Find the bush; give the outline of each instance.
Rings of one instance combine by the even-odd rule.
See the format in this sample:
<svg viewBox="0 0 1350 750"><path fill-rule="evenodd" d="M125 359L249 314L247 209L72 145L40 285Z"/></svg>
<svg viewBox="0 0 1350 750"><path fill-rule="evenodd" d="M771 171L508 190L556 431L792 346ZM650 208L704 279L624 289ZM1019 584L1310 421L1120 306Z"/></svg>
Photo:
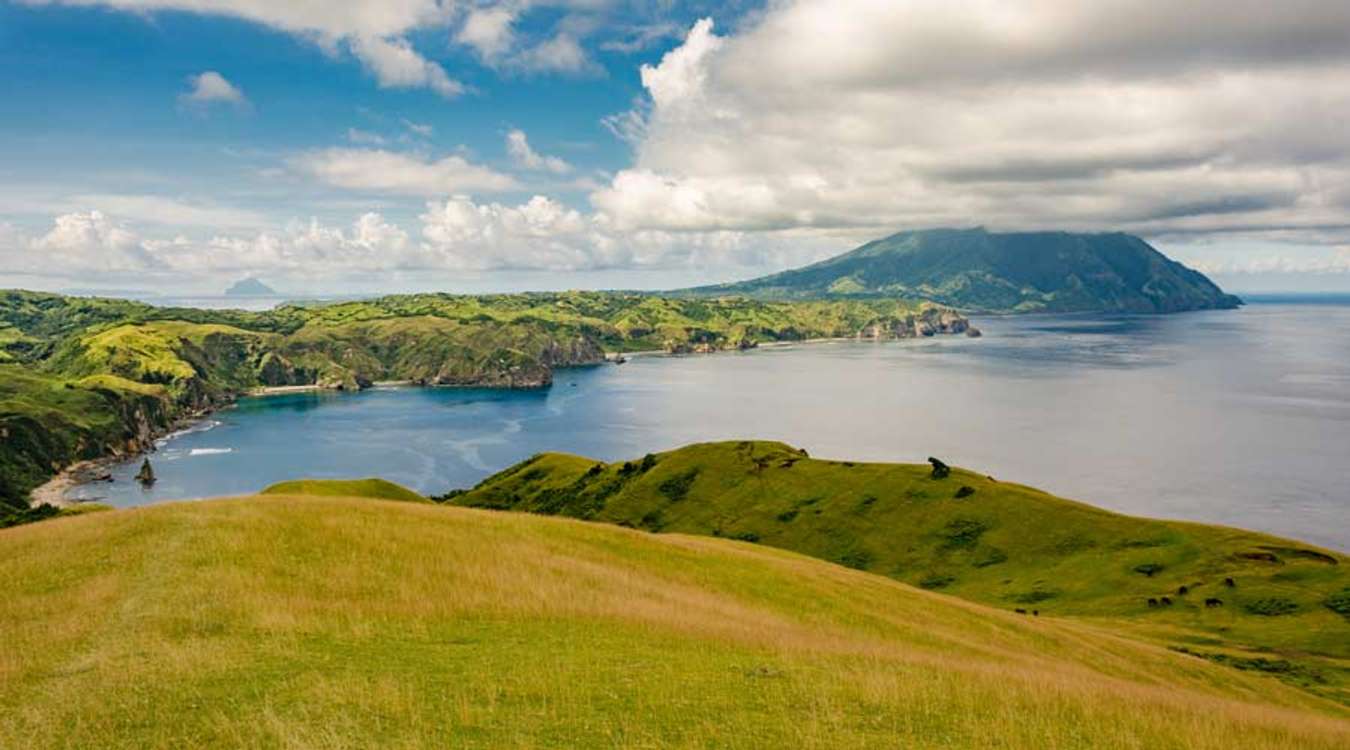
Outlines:
<svg viewBox="0 0 1350 750"><path fill-rule="evenodd" d="M1290 614L1300 609L1297 603L1289 599L1281 597L1267 597L1244 604L1244 608L1248 613L1263 616L1278 616Z"/></svg>
<svg viewBox="0 0 1350 750"><path fill-rule="evenodd" d="M779 522L787 523L792 521L798 516L799 512L796 508L779 514L776 517Z"/></svg>
<svg viewBox="0 0 1350 750"><path fill-rule="evenodd" d="M870 552L864 549L854 549L843 554L838 558L838 562L847 567L859 570L865 570L872 564L874 557Z"/></svg>
<svg viewBox="0 0 1350 750"><path fill-rule="evenodd" d="M658 485L658 491L671 502L677 502L686 498L700 471L696 468L667 479Z"/></svg>
<svg viewBox="0 0 1350 750"><path fill-rule="evenodd" d="M918 584L921 588L932 590L944 588L956 581L955 576L931 574L920 580Z"/></svg>
<svg viewBox="0 0 1350 750"><path fill-rule="evenodd" d="M1350 620L1350 586L1328 597L1324 602L1324 606Z"/></svg>
<svg viewBox="0 0 1350 750"><path fill-rule="evenodd" d="M945 525L939 535L944 539L942 549L957 549L974 547L983 533L989 529L987 525L977 520L971 519L955 519Z"/></svg>

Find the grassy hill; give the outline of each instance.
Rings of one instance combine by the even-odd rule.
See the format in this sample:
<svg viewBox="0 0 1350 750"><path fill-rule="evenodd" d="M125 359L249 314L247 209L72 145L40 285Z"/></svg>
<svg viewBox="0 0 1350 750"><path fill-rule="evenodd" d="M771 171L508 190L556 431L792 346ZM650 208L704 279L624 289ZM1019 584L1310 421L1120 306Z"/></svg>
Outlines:
<svg viewBox="0 0 1350 750"><path fill-rule="evenodd" d="M428 503L429 499L413 491L395 483L378 478L366 478L351 480L312 479L287 481L270 486L262 491L260 495L295 495L337 497L361 497L395 501Z"/></svg>
<svg viewBox="0 0 1350 750"><path fill-rule="evenodd" d="M136 302L71 297L23 291L0 291L0 373L16 372L15 380L0 387L0 425L23 438L0 442L0 468L15 467L0 480L0 505L24 506L29 491L73 460L142 449L177 419L207 410L258 387L308 385L356 390L382 380L479 387L536 388L550 385L555 368L603 363L607 353L652 349L685 352L746 348L762 342L828 337L896 338L966 331L966 319L948 309L930 303L892 299L821 302L769 302L741 299L667 299L645 295L597 292L468 296L425 294L318 305L288 305L266 312L158 308Z"/></svg>
<svg viewBox="0 0 1350 750"><path fill-rule="evenodd" d="M595 747L856 748L895 747L1341 748L1350 740L1345 709L1270 679L1113 635L1089 623L1053 617L1026 618L766 546L530 516L362 498L270 494L255 498L159 505L0 530L0 703L0 747Z"/></svg>
<svg viewBox="0 0 1350 750"><path fill-rule="evenodd" d="M449 501L466 506L571 516L648 530L719 536L783 548L1010 610L1102 619L1137 636L1241 668L1272 672L1293 683L1350 704L1350 558L1308 545L1241 530L1120 515L961 469L936 480L929 466L819 461L778 442L705 443L612 465L565 454L543 454L492 477Z"/></svg>
<svg viewBox="0 0 1350 750"><path fill-rule="evenodd" d="M742 294L768 298L836 298L910 295L967 310L1003 312L1062 312L1097 311L1157 313L1236 307L1241 301L1223 291L1202 274L1169 259L1140 238L1121 233L1083 234L1060 232L994 233L981 229L962 230L944 229L900 233L866 244L850 252L806 267L742 282L690 290L694 294Z"/></svg>

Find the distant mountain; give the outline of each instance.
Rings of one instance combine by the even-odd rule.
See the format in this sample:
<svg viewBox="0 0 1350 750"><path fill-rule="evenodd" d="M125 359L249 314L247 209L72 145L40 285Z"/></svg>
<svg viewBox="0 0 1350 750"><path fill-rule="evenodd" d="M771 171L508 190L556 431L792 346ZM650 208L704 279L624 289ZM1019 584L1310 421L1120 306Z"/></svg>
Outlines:
<svg viewBox="0 0 1350 750"><path fill-rule="evenodd" d="M228 296L276 296L277 292L256 278L248 278L237 282L227 289L224 293Z"/></svg>
<svg viewBox="0 0 1350 750"><path fill-rule="evenodd" d="M1078 234L1063 232L994 233L978 228L903 232L869 243L842 255L801 268L746 281L687 290L698 295L732 294L768 298L874 297L881 296L918 297L967 310L995 312L1035 312L1108 311L1154 313L1238 307L1242 300L1224 292L1204 275L1170 259L1138 237L1122 233Z"/></svg>

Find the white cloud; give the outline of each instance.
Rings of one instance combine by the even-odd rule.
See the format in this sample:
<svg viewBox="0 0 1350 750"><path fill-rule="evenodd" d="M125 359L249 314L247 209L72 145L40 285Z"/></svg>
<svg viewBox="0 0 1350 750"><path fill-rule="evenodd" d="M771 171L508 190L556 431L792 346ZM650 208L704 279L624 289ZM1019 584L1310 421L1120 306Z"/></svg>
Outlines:
<svg viewBox="0 0 1350 750"><path fill-rule="evenodd" d="M216 71L207 71L188 77L190 89L179 97L180 102L194 106L208 106L214 103L225 103L240 107L246 107L249 102L241 90Z"/></svg>
<svg viewBox="0 0 1350 750"><path fill-rule="evenodd" d="M303 37L333 52L344 39L350 42L351 50L375 76L380 86L388 88L427 87L448 98L462 93L462 86L448 76L443 69L414 50L402 36L415 29L448 25L454 16L454 3L449 0L220 0L21 0L29 5L56 5L102 7L137 13L176 11L233 17L261 24Z"/></svg>
<svg viewBox="0 0 1350 750"><path fill-rule="evenodd" d="M414 134L421 137L426 138L430 137L434 131L434 127L429 124L419 123L404 119L402 122L407 129Z"/></svg>
<svg viewBox="0 0 1350 750"><path fill-rule="evenodd" d="M944 0L853 0L846 9L826 0L773 2L756 21L734 36L719 37L708 19L695 24L680 46L640 72L650 106L605 120L611 131L638 140L634 163L592 196L593 205L617 225L634 229L763 231L812 226L858 235L922 226L983 224L995 228L1125 229L1148 234L1282 231L1321 234L1350 224L1350 131L1340 125L1350 107L1350 4L1307 0L1278 8L1257 2L1097 2L951 3Z"/></svg>
<svg viewBox="0 0 1350 750"><path fill-rule="evenodd" d="M476 191L497 192L516 188L515 180L508 176L453 155L437 160L430 160L409 154L377 149L330 148L305 154L290 160L289 165L294 169L335 187L372 192L421 196L434 196Z"/></svg>
<svg viewBox="0 0 1350 750"><path fill-rule="evenodd" d="M534 46L521 50L513 60L514 66L524 71L539 72L555 72L575 75L586 74L599 74L604 70L591 59L576 36L562 32Z"/></svg>
<svg viewBox="0 0 1350 750"><path fill-rule="evenodd" d="M394 36L421 26L446 23L454 5L444 0L262 0L20 0L26 4L106 7L129 12L177 11L234 17L270 26L287 32L317 35L333 40L349 36Z"/></svg>
<svg viewBox="0 0 1350 750"><path fill-rule="evenodd" d="M450 78L441 66L426 59L413 49L405 39L358 36L351 41L351 48L354 55L364 62L382 88L429 88L446 98L454 98L464 92L464 85Z"/></svg>
<svg viewBox="0 0 1350 750"><path fill-rule="evenodd" d="M544 155L535 151L529 143L526 135L521 129L514 129L508 132L506 139L507 150L514 163L523 168L538 171L545 171L557 174L565 174L571 171L572 167L565 161L557 157Z"/></svg>
<svg viewBox="0 0 1350 750"><path fill-rule="evenodd" d="M727 231L688 233L616 230L604 216L580 212L538 194L522 204L481 203L462 196L429 202L420 216L418 237L375 212L364 212L348 227L328 226L316 220L294 222L281 231L211 235L195 239L182 234L148 237L98 210L60 215L47 233L31 238L12 226L0 222L0 272L75 280L88 284L90 270L100 273L100 280L123 283L152 276L206 278L222 272L263 274L306 279L347 277L363 273L474 270L529 270L575 271L612 269L749 268L757 272L779 262L803 262L844 249L840 243L807 233L761 235Z"/></svg>
<svg viewBox="0 0 1350 750"><path fill-rule="evenodd" d="M474 49L482 60L492 63L500 60L514 46L515 38L513 25L518 13L510 7L496 6L475 8L468 13L455 38L458 42Z"/></svg>
<svg viewBox="0 0 1350 750"><path fill-rule="evenodd" d="M45 234L17 248L19 257L11 270L38 273L49 273L62 267L78 267L82 276L92 272L126 271L146 267L151 259L136 234L100 211L93 210L88 212L64 214L56 217L52 229Z"/></svg>
<svg viewBox="0 0 1350 750"><path fill-rule="evenodd" d="M383 145L387 143L387 139L383 136L375 133L355 128L348 128L346 135L348 141L354 144L361 145Z"/></svg>

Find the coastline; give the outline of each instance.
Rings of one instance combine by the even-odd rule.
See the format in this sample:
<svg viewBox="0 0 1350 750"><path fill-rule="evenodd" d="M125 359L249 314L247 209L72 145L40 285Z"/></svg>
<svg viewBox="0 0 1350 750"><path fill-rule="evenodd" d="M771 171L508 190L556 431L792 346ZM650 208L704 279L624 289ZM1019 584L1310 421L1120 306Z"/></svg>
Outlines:
<svg viewBox="0 0 1350 750"><path fill-rule="evenodd" d="M94 483L112 465L154 452L156 441L197 425L219 409L231 407L238 397L264 397L323 391L341 392L341 389L316 384L300 385L259 387L234 395L229 401L176 420L165 430L152 433L148 449L138 451L83 460L62 468L56 475L30 492L30 507L48 504L58 508L66 508L97 500L74 500L66 496L74 488ZM745 349L729 348L706 352L672 352L665 349L607 352L600 364L616 365L631 357L669 357L702 356L767 349L782 349L804 344L843 343L887 343L904 341L915 337L878 338L864 337L824 337L787 341L768 341ZM375 381L363 390L412 387L461 387L424 385L412 380Z"/></svg>

